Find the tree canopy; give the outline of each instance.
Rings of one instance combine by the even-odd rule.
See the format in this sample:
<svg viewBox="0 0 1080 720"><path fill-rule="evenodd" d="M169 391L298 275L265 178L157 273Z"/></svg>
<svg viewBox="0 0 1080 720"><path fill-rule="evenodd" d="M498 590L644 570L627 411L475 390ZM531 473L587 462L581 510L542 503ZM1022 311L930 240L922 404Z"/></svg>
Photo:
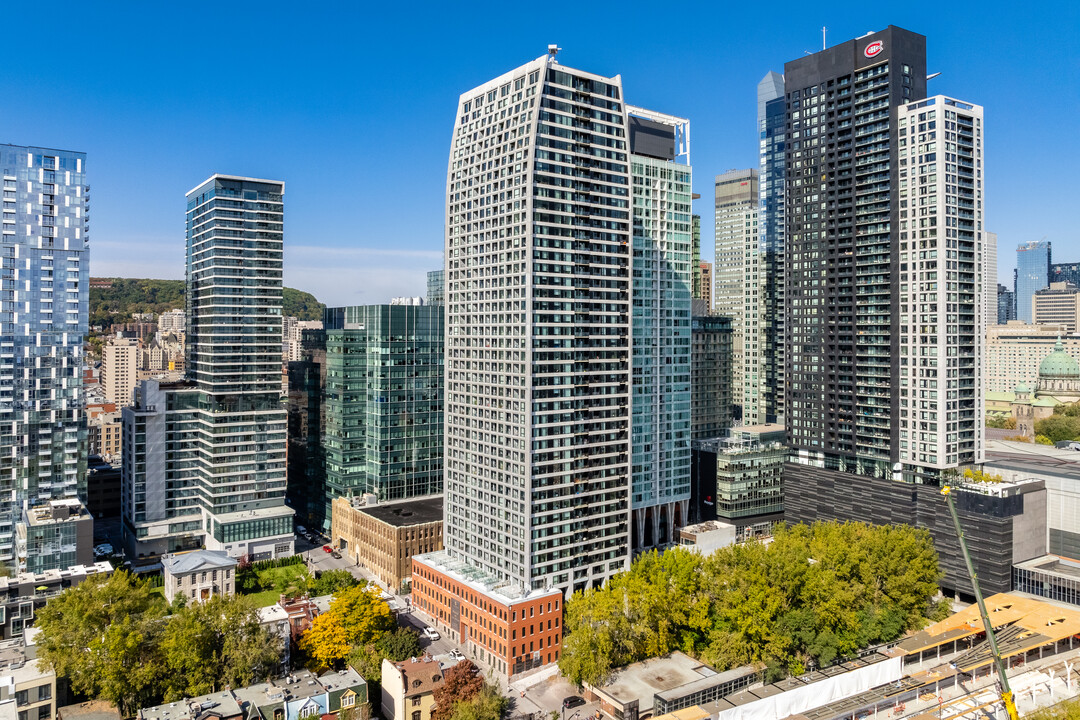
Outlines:
<svg viewBox="0 0 1080 720"><path fill-rule="evenodd" d="M315 617L311 626L300 638L300 649L312 659L318 668L332 668L341 664L350 654L355 646L371 645L396 628L396 622L386 602L381 599L379 589L374 586L362 586L358 585L342 591L332 601L328 611Z"/></svg>
<svg viewBox="0 0 1080 720"><path fill-rule="evenodd" d="M727 547L707 557L680 548L639 556L628 572L615 576L599 589L576 593L566 606L564 625L566 631L559 663L560 671L574 683L601 683L615 667L680 650L722 670L750 663L765 664L772 678L805 671L810 665L819 667L854 654L866 646L895 639L907 630L922 625L930 613L948 609L932 605L940 575L936 554L928 532L905 526L876 527L857 523L817 523L811 526L778 527L770 545L754 542Z"/></svg>
<svg viewBox="0 0 1080 720"><path fill-rule="evenodd" d="M1074 405L1070 406L1060 406L1054 407L1054 413L1043 419L1035 422L1034 429L1037 436L1044 436L1053 443L1080 438L1080 408Z"/></svg>
<svg viewBox="0 0 1080 720"><path fill-rule="evenodd" d="M461 703L470 703L479 696L485 685L484 681L477 668L471 661L462 660L445 671L443 675L443 682L435 688L433 695L435 706L431 714L431 720L450 720L455 714L456 707Z"/></svg>
<svg viewBox="0 0 1080 720"><path fill-rule="evenodd" d="M184 308L185 284L183 280L172 280L133 278L92 278L89 293L89 322L90 326L101 325L107 329L112 323L132 322L134 313L154 312L159 314L168 310ZM291 288L283 288L283 315L296 317L301 320L322 320L325 306L309 293ZM112 284L108 287L100 287L105 280Z"/></svg>
<svg viewBox="0 0 1080 720"><path fill-rule="evenodd" d="M244 685L266 676L280 661L282 649L278 640L259 624L258 611L244 597L215 597L203 604L173 605L173 614L166 616L166 607L147 582L121 570L108 577L97 575L60 594L38 612L35 625L38 629L38 656L42 664L69 680L74 691L115 703L126 716L138 708L213 691L227 684Z"/></svg>

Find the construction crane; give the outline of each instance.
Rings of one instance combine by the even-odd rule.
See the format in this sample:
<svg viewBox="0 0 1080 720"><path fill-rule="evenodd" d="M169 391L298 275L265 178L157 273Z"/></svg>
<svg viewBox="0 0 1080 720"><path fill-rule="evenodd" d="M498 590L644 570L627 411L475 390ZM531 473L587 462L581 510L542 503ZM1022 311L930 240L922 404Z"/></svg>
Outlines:
<svg viewBox="0 0 1080 720"><path fill-rule="evenodd" d="M1010 720L1019 720L1019 716L1008 681L1005 665L999 652L991 621L987 612L975 570L967 547L965 538L953 500L951 493L952 488L947 485L941 488L941 493L944 497L951 516L972 585L986 635L991 649L993 661L997 670L1001 686L1001 698Z"/></svg>

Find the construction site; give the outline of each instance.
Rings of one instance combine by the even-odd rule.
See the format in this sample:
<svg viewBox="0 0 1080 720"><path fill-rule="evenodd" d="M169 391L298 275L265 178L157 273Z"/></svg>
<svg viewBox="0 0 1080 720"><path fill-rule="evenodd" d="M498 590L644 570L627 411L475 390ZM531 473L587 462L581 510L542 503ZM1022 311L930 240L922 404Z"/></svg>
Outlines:
<svg viewBox="0 0 1080 720"><path fill-rule="evenodd" d="M718 720L765 720L769 718L793 720L860 720L868 718L913 718L917 720L1009 720L1001 695L992 651L976 605L971 606L902 640L899 644L854 661L772 684L748 688L702 707ZM1050 706L1080 694L1080 612L1058 604L1004 592L984 600L1020 716L1039 708Z"/></svg>

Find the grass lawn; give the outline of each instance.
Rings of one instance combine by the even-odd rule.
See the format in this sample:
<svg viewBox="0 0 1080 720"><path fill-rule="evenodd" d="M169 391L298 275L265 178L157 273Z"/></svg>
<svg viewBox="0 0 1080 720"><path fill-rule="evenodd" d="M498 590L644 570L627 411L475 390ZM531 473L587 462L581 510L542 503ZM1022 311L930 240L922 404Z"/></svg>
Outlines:
<svg viewBox="0 0 1080 720"><path fill-rule="evenodd" d="M249 595L258 607L265 607L275 604L283 593L292 585L302 585L311 577L303 564L297 564L262 570L257 572L260 583L264 590Z"/></svg>

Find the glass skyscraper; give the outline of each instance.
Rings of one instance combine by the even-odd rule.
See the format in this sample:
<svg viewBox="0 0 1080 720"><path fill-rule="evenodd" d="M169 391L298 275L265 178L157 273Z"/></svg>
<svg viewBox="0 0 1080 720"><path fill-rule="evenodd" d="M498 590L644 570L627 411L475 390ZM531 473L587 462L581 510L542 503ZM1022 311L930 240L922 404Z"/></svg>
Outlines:
<svg viewBox="0 0 1080 720"><path fill-rule="evenodd" d="M1048 240L1021 244L1017 249L1017 263L1015 285L1016 319L1029 324L1033 322L1033 300L1035 293L1049 286L1051 262L1051 244Z"/></svg>
<svg viewBox="0 0 1080 720"><path fill-rule="evenodd" d="M444 308L440 305L370 305L327 309L325 314L326 354L325 432L323 442L326 466L326 518L330 519L333 498L374 493L380 501L414 498L443 492L443 422Z"/></svg>
<svg viewBox="0 0 1080 720"><path fill-rule="evenodd" d="M58 499L85 497L87 427L81 367L88 319L88 229L89 197L85 153L0 144L0 168L3 178L2 234L0 238L0 562L14 570L30 568L37 571L90 561L90 548L81 552L71 543L16 543L16 524L26 523L26 511Z"/></svg>
<svg viewBox="0 0 1080 720"><path fill-rule="evenodd" d="M633 371L632 468L633 548L638 549L670 544L676 529L686 524L690 494L690 438L691 408L690 383L690 320L692 283L697 267L692 265L693 246L692 190L688 151L679 139L688 136L688 120L629 107L632 188L633 258Z"/></svg>
<svg viewBox="0 0 1080 720"><path fill-rule="evenodd" d="M124 409L123 510L129 549L138 557L199 546L257 559L290 555L293 548L293 511L285 505L287 414L281 400L283 182L216 174L187 194L186 313L186 383L144 382L136 392L136 405Z"/></svg>
<svg viewBox="0 0 1080 720"><path fill-rule="evenodd" d="M440 306L445 304L445 271L441 269L427 272L427 296L426 301L427 305L438 305Z"/></svg>
<svg viewBox="0 0 1080 720"><path fill-rule="evenodd" d="M759 418L766 423L784 422L784 314L784 246L785 226L784 203L786 107L783 76L775 72L769 72L758 85L758 120L760 143L759 188L759 237L760 255L759 270L760 304L759 378L760 393Z"/></svg>

